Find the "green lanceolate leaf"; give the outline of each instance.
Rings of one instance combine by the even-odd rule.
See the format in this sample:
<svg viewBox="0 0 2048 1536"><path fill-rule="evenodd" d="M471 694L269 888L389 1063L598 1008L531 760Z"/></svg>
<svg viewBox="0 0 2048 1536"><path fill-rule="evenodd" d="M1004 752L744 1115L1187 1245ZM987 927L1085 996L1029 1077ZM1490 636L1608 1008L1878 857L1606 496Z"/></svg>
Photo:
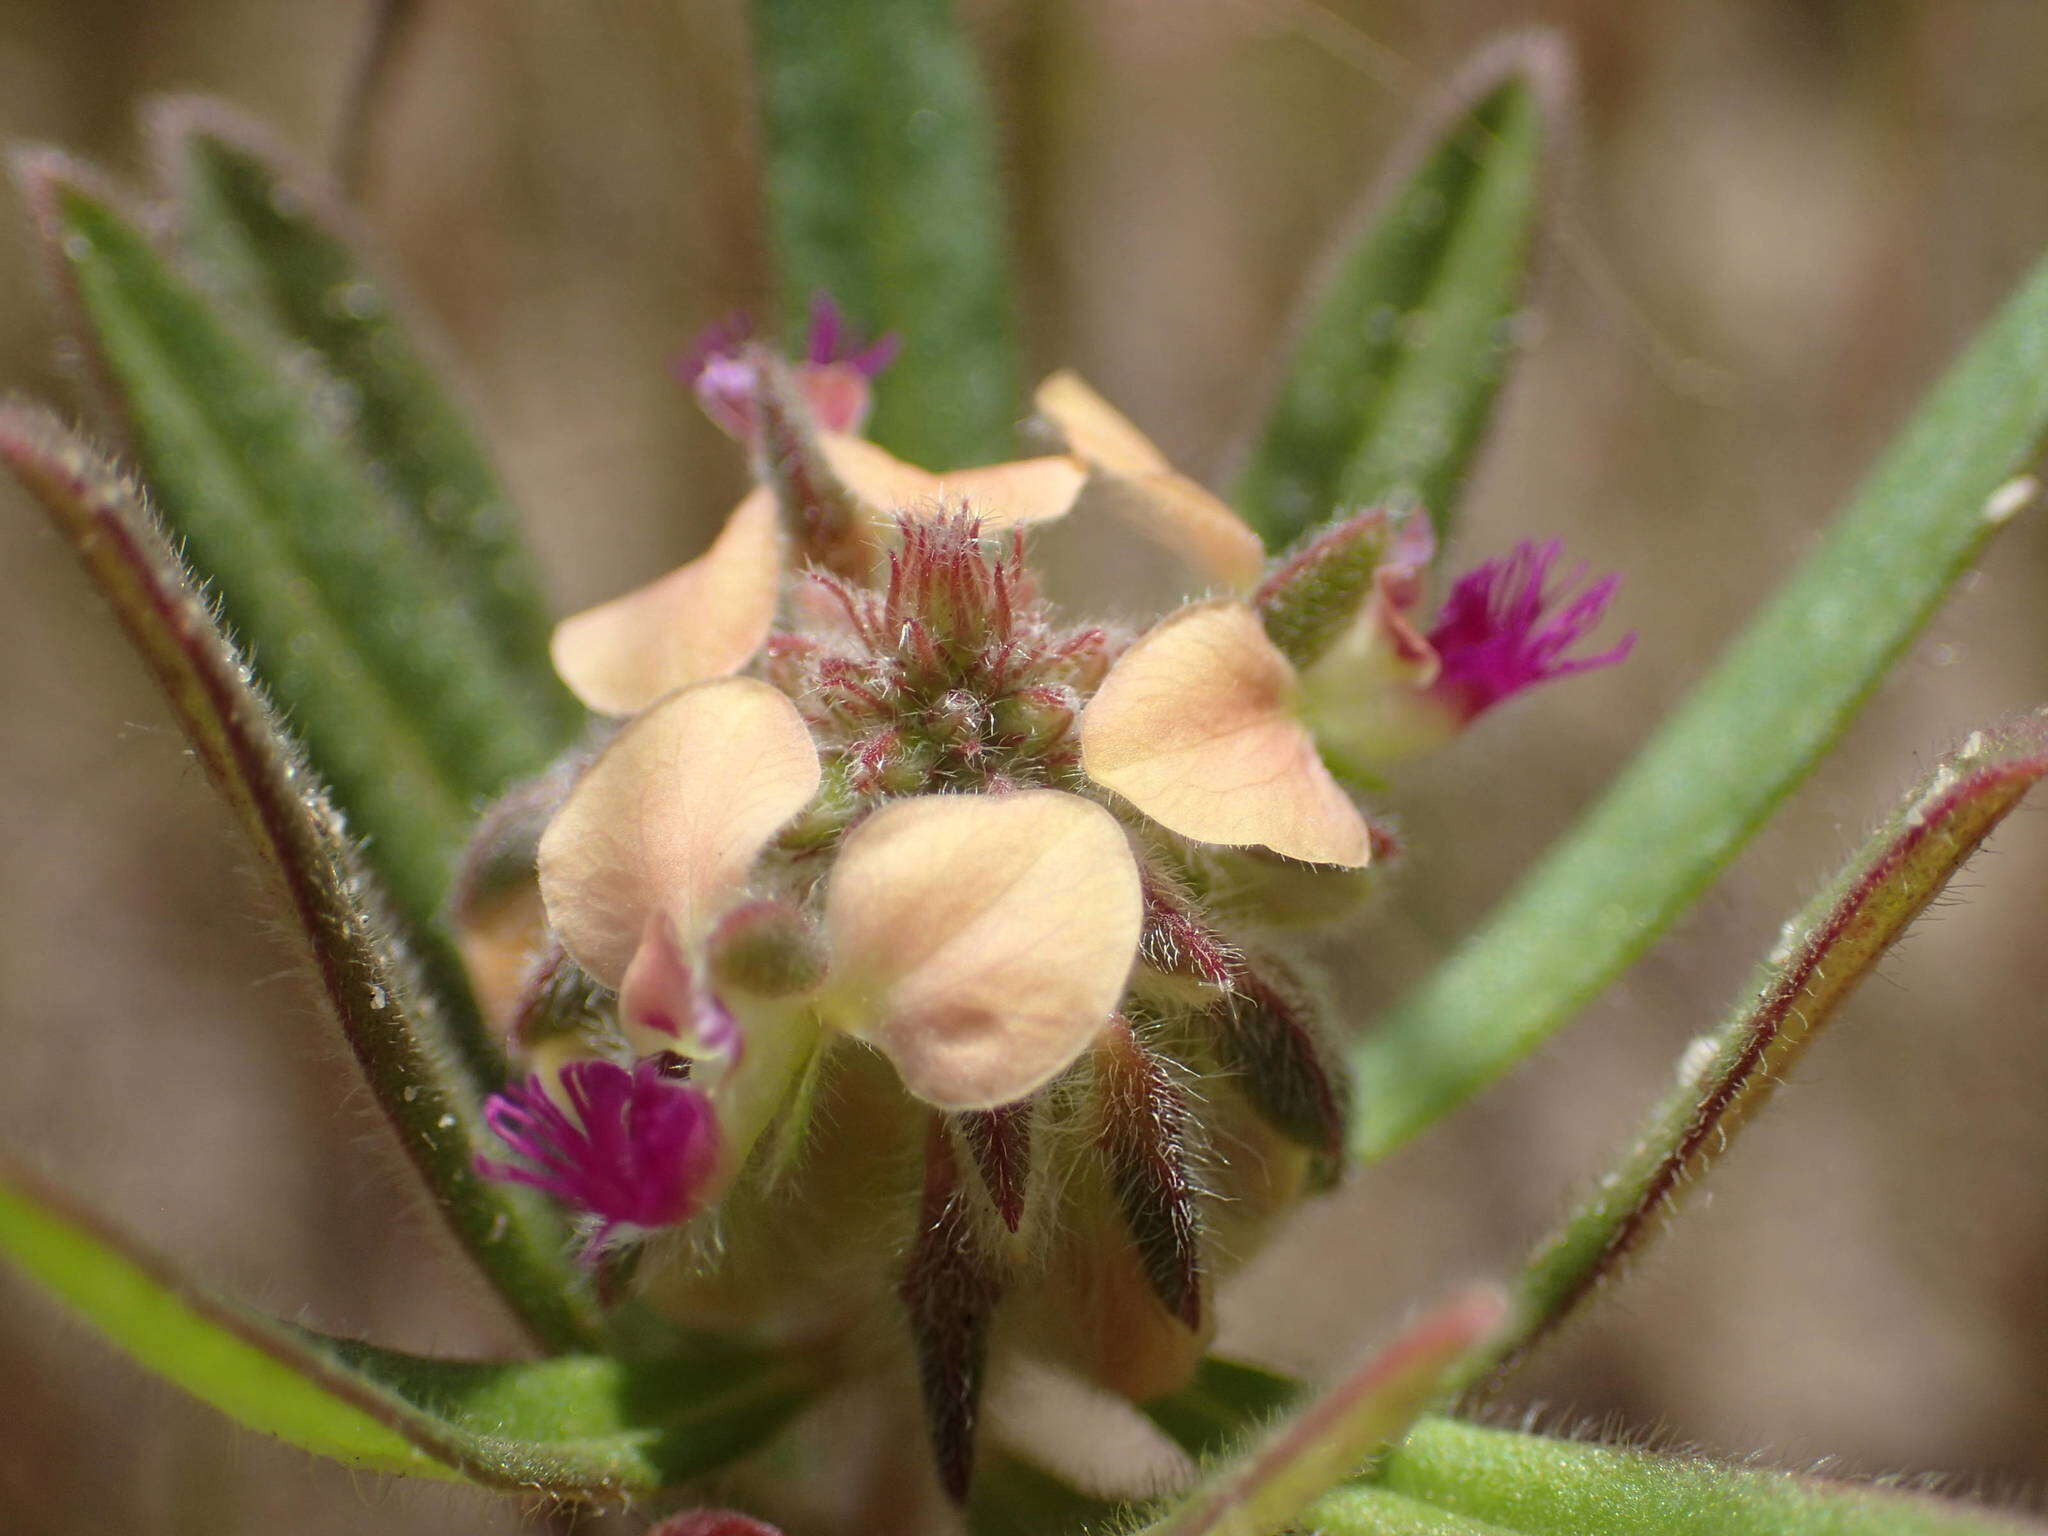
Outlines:
<svg viewBox="0 0 2048 1536"><path fill-rule="evenodd" d="M494 641L438 579L431 557L319 393L330 382L307 372L253 327L238 324L168 264L131 215L54 155L23 157L20 172L64 285L76 300L101 372L123 410L161 513L183 542L186 558L216 592L225 618L324 775L409 924L430 928L445 893L453 859L478 803L550 759L558 734L506 683Z"/></svg>
<svg viewBox="0 0 2048 1536"><path fill-rule="evenodd" d="M586 1287L566 1257L567 1233L542 1200L477 1176L471 1159L484 1134L475 1077L459 1068L466 1042L422 987L380 911L381 899L314 773L132 484L40 408L0 405L0 458L41 502L100 590L166 694L196 752L255 846L277 874L327 995L365 1078L457 1236L539 1341L562 1348L596 1337L599 1325Z"/></svg>
<svg viewBox="0 0 2048 1536"><path fill-rule="evenodd" d="M2031 483L2012 480L2035 456L2048 425L2048 266L2039 267L1922 406L1833 528L1599 802L1429 981L1359 1046L1356 1155L1370 1160L1391 1151L1515 1064L1563 1025L1663 931L1820 759L1993 532L2031 497Z"/></svg>
<svg viewBox="0 0 2048 1536"><path fill-rule="evenodd" d="M317 1454L368 1469L578 1495L650 1491L701 1475L754 1449L799 1407L815 1384L804 1367L733 1349L630 1365L609 1357L580 1355L535 1362L448 1362L409 1356L323 1335L273 1319L195 1287L17 1171L0 1168L0 1250L143 1364L245 1425Z"/></svg>
<svg viewBox="0 0 2048 1536"><path fill-rule="evenodd" d="M812 296L827 292L865 329L896 332L904 343L898 360L879 382L869 436L912 462L943 469L1008 458L1020 405L1009 256L992 123L981 82L948 0L752 0L751 13L763 116L770 213L790 325L799 331Z"/></svg>
<svg viewBox="0 0 2048 1536"><path fill-rule="evenodd" d="M1298 332L1279 393L1236 494L1238 508L1276 550L1343 509L1414 499L1428 510L1440 534L1447 531L1466 470L1484 431L1510 352L1512 322L1526 290L1544 162L1556 134L1563 55L1554 37L1532 34L1490 48L1474 60L1443 111L1395 158L1396 173L1341 250Z"/></svg>
<svg viewBox="0 0 2048 1536"><path fill-rule="evenodd" d="M552 617L520 533L518 517L484 450L402 323L400 304L360 252L367 244L323 178L290 161L259 127L213 102L174 99L151 113L152 138L167 181L177 192L180 242L208 289L293 343L310 349L349 402L353 435L402 514L417 531L440 584L470 610L493 642L501 670L533 718L552 727L554 744L566 747L582 712L555 676L547 653Z"/></svg>
<svg viewBox="0 0 2048 1536"><path fill-rule="evenodd" d="M1516 1322L1498 1341L1498 1370L1504 1371L1622 1266L1772 1092L1838 1008L2028 790L2048 772L2048 716L2001 730L1975 733L1960 751L1947 757L1874 834L1833 884L1787 925L1782 939L1763 965L1754 996L1687 1051L1679 1085L1656 1111L1622 1162L1540 1252L1520 1280Z"/></svg>
<svg viewBox="0 0 2048 1536"><path fill-rule="evenodd" d="M1508 1303L1501 1293L1487 1288L1458 1298L1404 1329L1393 1344L1280 1422L1259 1446L1211 1475L1147 1531L1157 1536L1260 1536L1289 1527L1303 1509L1337 1483L1361 1470L1369 1458L1400 1438L1431 1401L1445 1390L1447 1376L1502 1322Z"/></svg>
<svg viewBox="0 0 2048 1536"><path fill-rule="evenodd" d="M1331 1536L1377 1536L1389 1527L1376 1522L1381 1489L1481 1526L1444 1526L1442 1536L1475 1536L1492 1528L1525 1536L2013 1536L2040 1528L1965 1506L1898 1490L1722 1465L1706 1460L1608 1448L1432 1418L1423 1420L1380 1467L1372 1489L1344 1489L1314 1506L1314 1528Z"/></svg>

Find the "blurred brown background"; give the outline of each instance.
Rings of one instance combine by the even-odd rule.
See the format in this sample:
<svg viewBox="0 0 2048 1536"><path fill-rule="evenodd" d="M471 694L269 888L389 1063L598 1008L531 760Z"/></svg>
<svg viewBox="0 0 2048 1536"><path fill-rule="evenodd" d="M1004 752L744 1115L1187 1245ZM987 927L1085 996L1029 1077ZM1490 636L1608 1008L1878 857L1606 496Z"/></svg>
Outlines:
<svg viewBox="0 0 2048 1536"><path fill-rule="evenodd" d="M1952 351L2048 243L2048 9L2028 0L1487 3L1483 0L984 0L971 8L1004 119L1034 367L1078 364L1197 474L1225 466L1298 281L1433 82L1494 28L1545 19L1569 34L1582 68L1580 156L1552 218L1527 357L1474 490L1463 555L1552 531L1627 577L1622 618L1643 632L1631 664L1503 713L1392 796L1414 857L1365 933L1360 1021L1472 923L1627 754L1817 530ZM290 1316L408 1348L490 1351L511 1337L416 1206L223 816L135 663L32 505L0 485L0 648L0 978L5 985L0 1137L203 1276ZM1563 1424L1593 1420L1795 1465L1959 1473L1958 1486L2048 1511L2048 818L2024 810L1884 972L1646 1266L1516 1383ZM453 357L521 499L564 611L625 588L694 551L735 492L738 464L667 379L666 363L701 323L764 294L736 4L429 0L371 143L367 216ZM2015 523L1844 744L1678 934L1539 1061L1471 1111L1308 1215L1227 1301L1226 1344L1316 1369L1442 1283L1507 1267L1633 1126L1688 1038L1716 1018L1789 913L1931 754L1983 720L2048 701L2048 515ZM236 1430L118 1358L12 1275L0 1272L0 1527L10 1532L519 1531L533 1521L493 1496L359 1478ZM310 153L330 148L370 8L333 0L12 0L0 9L0 129L140 172L133 109L154 92L213 91L271 120ZM0 231L0 381L77 407L27 237L11 217Z"/></svg>

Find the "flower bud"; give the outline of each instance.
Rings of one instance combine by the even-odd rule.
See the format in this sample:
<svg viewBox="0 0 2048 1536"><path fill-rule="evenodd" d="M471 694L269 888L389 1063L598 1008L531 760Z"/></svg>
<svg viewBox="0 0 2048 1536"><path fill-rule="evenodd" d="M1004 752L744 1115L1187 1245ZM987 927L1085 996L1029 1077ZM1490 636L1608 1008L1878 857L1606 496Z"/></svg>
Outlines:
<svg viewBox="0 0 2048 1536"><path fill-rule="evenodd" d="M1017 751L1044 752L1060 743L1072 731L1078 712L1079 698L1074 689L1061 685L1045 685L1018 690L996 701L991 712L991 724L996 735Z"/></svg>
<svg viewBox="0 0 2048 1536"><path fill-rule="evenodd" d="M1393 510L1381 507L1339 519L1304 539L1279 564L1254 593L1253 601L1275 646L1298 668L1307 668L1320 659L1355 620L1373 593L1376 574L1390 563L1413 571L1428 562L1433 542L1428 519L1413 509Z"/></svg>
<svg viewBox="0 0 2048 1536"><path fill-rule="evenodd" d="M728 912L710 932L705 945L714 986L763 998L783 998L815 990L827 974L825 956L814 927L797 908L781 901L756 901Z"/></svg>

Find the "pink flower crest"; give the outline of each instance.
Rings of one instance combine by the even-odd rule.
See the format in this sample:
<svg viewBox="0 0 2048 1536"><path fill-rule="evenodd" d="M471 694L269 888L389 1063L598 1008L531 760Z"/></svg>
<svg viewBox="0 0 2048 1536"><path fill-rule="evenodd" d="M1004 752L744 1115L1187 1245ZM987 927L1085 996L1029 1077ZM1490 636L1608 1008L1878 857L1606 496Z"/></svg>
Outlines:
<svg viewBox="0 0 2048 1536"><path fill-rule="evenodd" d="M794 368L795 378L823 430L854 433L863 425L870 403L870 383L893 362L901 342L893 332L864 343L829 294L814 295L803 355ZM731 436L749 442L757 430L755 334L750 318L738 312L706 328L675 366L676 377L692 388L707 415Z"/></svg>
<svg viewBox="0 0 2048 1536"><path fill-rule="evenodd" d="M1427 638L1441 665L1429 692L1468 721L1504 700L1536 684L1618 664L1629 655L1637 638L1633 631L1597 655L1572 657L1566 654L1599 624L1620 586L1620 575L1610 574L1582 587L1587 569L1581 565L1553 581L1552 569L1562 552L1561 540L1522 541L1505 557L1484 562L1455 581Z"/></svg>
<svg viewBox="0 0 2048 1536"><path fill-rule="evenodd" d="M629 1069L607 1060L575 1061L562 1068L559 1082L573 1114L557 1104L537 1074L488 1098L485 1121L519 1160L508 1164L478 1157L478 1171L488 1177L525 1184L600 1220L584 1249L585 1262L593 1262L620 1229L643 1231L675 1224L694 1212L700 1191L715 1171L719 1142L717 1118L705 1094L674 1074L679 1057L648 1056Z"/></svg>

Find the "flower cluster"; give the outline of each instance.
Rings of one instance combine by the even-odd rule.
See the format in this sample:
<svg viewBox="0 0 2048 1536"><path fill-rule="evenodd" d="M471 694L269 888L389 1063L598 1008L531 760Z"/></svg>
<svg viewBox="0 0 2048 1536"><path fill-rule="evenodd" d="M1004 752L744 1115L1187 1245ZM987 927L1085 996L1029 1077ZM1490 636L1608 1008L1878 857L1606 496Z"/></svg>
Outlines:
<svg viewBox="0 0 2048 1536"><path fill-rule="evenodd" d="M703 344L684 370L709 415L751 451L759 481L701 558L559 627L557 670L590 708L619 722L594 756L555 778L533 865L546 922L514 1030L534 1075L493 1102L490 1121L515 1158L484 1169L546 1190L591 1221L591 1258L648 1238L639 1283L666 1305L789 1331L852 1333L869 1310L907 1317L942 1480L960 1496L970 1473L978 1385L993 1330L1137 1400L1178 1386L1203 1348L1214 1265L1339 1156L1349 1104L1312 992L1237 893L1282 870L1336 891L1391 848L1326 761L1345 774L1443 737L1527 685L1621 660L1629 642L1588 658L1568 654L1609 605L1615 582L1553 584L1556 545L1527 546L1458 580L1432 629L1413 623L1433 551L1425 518L1380 508L1340 517L1271 564L1254 533L1071 374L1048 379L1035 403L1058 452L941 475L902 463L858 435L871 380L893 349L850 345L835 310L819 306L806 359L792 367L729 326ZM1195 598L1142 633L1062 621L1024 558L1029 529L1077 511L1118 518L1181 558Z"/></svg>

